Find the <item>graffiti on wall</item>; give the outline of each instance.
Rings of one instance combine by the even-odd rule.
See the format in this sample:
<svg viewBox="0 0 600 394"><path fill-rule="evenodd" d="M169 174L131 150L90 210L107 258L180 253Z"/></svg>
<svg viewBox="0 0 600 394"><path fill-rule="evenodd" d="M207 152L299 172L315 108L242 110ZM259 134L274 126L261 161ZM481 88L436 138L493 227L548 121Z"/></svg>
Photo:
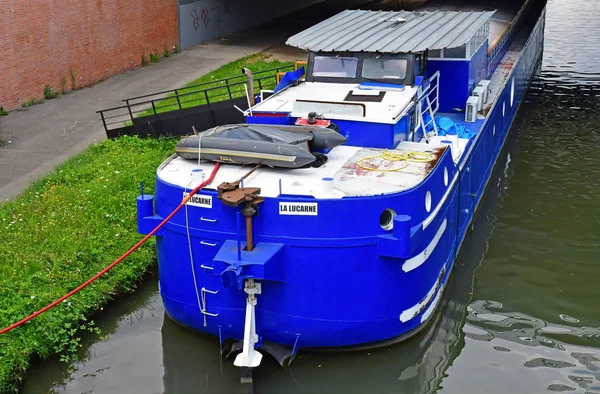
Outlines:
<svg viewBox="0 0 600 394"><path fill-rule="evenodd" d="M193 21L193 27L196 32L199 26L199 18L196 11L194 10L190 12L191 17L192 15Z"/></svg>
<svg viewBox="0 0 600 394"><path fill-rule="evenodd" d="M181 18L179 27L180 31L180 44L182 49L186 49L212 39L216 39L277 17L325 0L302 0L295 2L278 2L274 0L252 0L253 6L249 8L247 0L200 0L190 3L179 5L179 15L186 15L185 19Z"/></svg>
<svg viewBox="0 0 600 394"><path fill-rule="evenodd" d="M205 5L201 10L199 16L198 13L195 9L190 12L190 14L192 18L192 24L195 31L197 31L200 25L200 19L203 23L205 28L208 27L208 23L210 22L210 17L208 9L207 9Z"/></svg>

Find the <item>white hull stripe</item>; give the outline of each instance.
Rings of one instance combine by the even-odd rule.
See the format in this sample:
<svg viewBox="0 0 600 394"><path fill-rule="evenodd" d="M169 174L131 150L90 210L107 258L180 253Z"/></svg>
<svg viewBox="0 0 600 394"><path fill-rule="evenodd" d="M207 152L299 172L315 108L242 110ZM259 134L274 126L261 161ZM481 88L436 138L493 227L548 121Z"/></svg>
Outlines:
<svg viewBox="0 0 600 394"><path fill-rule="evenodd" d="M445 284L438 291L436 296L434 300L431 304L423 314L421 318L421 323L423 323L428 320L432 313L435 311L438 304L440 300L444 290Z"/></svg>
<svg viewBox="0 0 600 394"><path fill-rule="evenodd" d="M412 307L402 312L400 316L400 321L403 323L412 319L418 315L428 303L429 303L436 293L444 276L445 272L445 267L443 267L436 281L430 290L424 298L418 303Z"/></svg>
<svg viewBox="0 0 600 394"><path fill-rule="evenodd" d="M433 211L425 220L423 223L423 229L426 229L433 221L441 209L446 200L453 189L454 185L456 182L458 178L458 172L454 177L452 181L446 191L446 192L439 203Z"/></svg>
<svg viewBox="0 0 600 394"><path fill-rule="evenodd" d="M445 218L432 241L422 252L415 256L405 261L402 267L404 272L409 272L413 270L422 265L433 251L437 245L446 228L447 224L447 219Z"/></svg>

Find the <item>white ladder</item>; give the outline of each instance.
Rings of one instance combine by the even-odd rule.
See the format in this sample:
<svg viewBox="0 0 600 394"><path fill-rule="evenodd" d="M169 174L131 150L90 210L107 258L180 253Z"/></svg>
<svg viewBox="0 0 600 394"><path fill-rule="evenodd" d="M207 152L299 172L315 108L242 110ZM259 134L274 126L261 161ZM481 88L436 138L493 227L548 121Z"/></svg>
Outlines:
<svg viewBox="0 0 600 394"><path fill-rule="evenodd" d="M419 100L418 104L420 120L420 127L422 127L423 131L424 138L426 143L429 143L431 136L438 136L438 131L433 110L431 104L428 94L424 97L426 105L425 113L429 113L430 117L429 121L425 123L423 115L423 111L421 109L421 103ZM433 130L427 133L427 126L432 125Z"/></svg>
<svg viewBox="0 0 600 394"><path fill-rule="evenodd" d="M413 132L413 133L420 129L422 129L424 137L426 143L429 143L431 137L439 135L435 119L435 114L439 108L439 81L440 73L438 71L430 77L428 87L418 95L415 108L416 114L416 119L417 123ZM425 122L424 113L428 113L430 117L429 121ZM432 125L433 130L428 133L427 126ZM425 102L426 106L425 110L422 109L422 103Z"/></svg>

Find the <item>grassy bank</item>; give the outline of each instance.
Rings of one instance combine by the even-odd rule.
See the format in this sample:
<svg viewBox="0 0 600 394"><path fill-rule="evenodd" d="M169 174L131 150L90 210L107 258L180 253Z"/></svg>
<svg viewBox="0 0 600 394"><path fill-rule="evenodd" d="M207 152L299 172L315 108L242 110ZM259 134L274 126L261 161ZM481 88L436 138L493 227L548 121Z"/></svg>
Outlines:
<svg viewBox="0 0 600 394"><path fill-rule="evenodd" d="M137 231L135 198L139 193L139 182L144 182L147 193L153 193L157 166L174 151L175 140L144 140L132 137L123 137L93 145L85 151L57 167L53 172L32 184L15 200L0 204L0 326L5 327L25 317L70 291L116 259L142 237ZM154 242L149 242L103 277L65 302L22 326L0 337L0 393L16 392L24 373L34 358L45 358L52 354L58 354L66 361L73 357L79 344L77 333L81 329L95 330L93 322L88 320L91 313L100 309L117 293L132 291L143 274L155 266ZM192 83L237 75L243 66L255 71L267 69L283 64L276 60L267 61L266 55L258 54L228 64Z"/></svg>
<svg viewBox="0 0 600 394"><path fill-rule="evenodd" d="M215 83L211 82L227 78L240 77L242 68L248 68L254 73L280 67L287 67L282 71L291 71L294 63L282 62L277 59L271 59L269 55L261 52L241 58L225 65L208 74L201 77L187 84L183 88L178 90L180 97L180 103L182 108L186 108L199 105L206 104L206 97L204 92L196 92L201 89L216 88L207 92L210 102L215 102L220 100L229 99L228 89L221 83ZM155 103L156 110L158 113L171 111L179 109L179 104L174 94L169 94L166 98ZM275 71L271 73L258 75L257 77L263 77L271 74L272 77L261 81L262 88L267 90L272 89L276 86ZM231 88L232 98L241 97L245 96L244 85L236 85ZM136 116L147 116L154 113L152 107ZM259 84L255 79L255 93L259 93ZM204 84L200 87L193 87L200 84ZM243 81L243 79L237 79L236 81Z"/></svg>
<svg viewBox="0 0 600 394"><path fill-rule="evenodd" d="M158 165L173 152L174 140L143 140L127 136L116 141L105 141L89 148L83 153L64 163L46 177L34 183L15 200L0 204L0 326L4 327L30 314L76 287L118 257L142 237L137 232L135 199L139 192L139 182L143 181L148 192L153 191L155 171ZM39 316L32 321L0 337L0 393L14 391L34 355L44 358L53 353L57 353L67 360L79 343L75 335L79 328L93 329L93 322L85 320L89 312L98 309L118 292L132 290L140 276L154 264L153 242L149 242L105 276L64 303Z"/></svg>

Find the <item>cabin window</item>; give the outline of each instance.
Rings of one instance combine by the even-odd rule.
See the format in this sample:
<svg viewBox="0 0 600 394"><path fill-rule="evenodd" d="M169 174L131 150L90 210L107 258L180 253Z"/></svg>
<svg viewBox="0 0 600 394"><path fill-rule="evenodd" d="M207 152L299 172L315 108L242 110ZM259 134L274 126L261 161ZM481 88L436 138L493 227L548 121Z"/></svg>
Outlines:
<svg viewBox="0 0 600 394"><path fill-rule="evenodd" d="M433 50L429 50L429 54L428 57L431 58L440 58L442 57L440 49L437 49Z"/></svg>
<svg viewBox="0 0 600 394"><path fill-rule="evenodd" d="M316 77L329 77L352 78L356 77L358 62L358 58L348 57L332 57L316 56L314 60L313 72L311 73Z"/></svg>
<svg viewBox="0 0 600 394"><path fill-rule="evenodd" d="M363 63L362 72L362 77L373 79L405 79L406 77L408 63L406 59L365 59Z"/></svg>

